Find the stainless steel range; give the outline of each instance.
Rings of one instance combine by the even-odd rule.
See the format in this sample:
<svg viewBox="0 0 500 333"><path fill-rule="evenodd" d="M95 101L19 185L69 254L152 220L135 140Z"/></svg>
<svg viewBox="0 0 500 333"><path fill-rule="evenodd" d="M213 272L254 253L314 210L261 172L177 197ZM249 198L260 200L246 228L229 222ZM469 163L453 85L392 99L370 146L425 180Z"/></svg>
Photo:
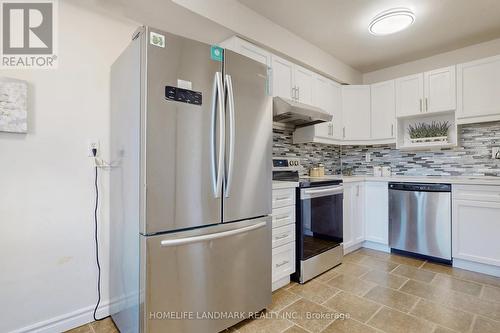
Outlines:
<svg viewBox="0 0 500 333"><path fill-rule="evenodd" d="M301 169L300 160L292 158L274 158L273 163L273 180L290 181L299 181L299 186L296 191L296 273L292 276L296 281L303 283L340 264L343 257L343 189L342 180L334 177L298 177Z"/></svg>

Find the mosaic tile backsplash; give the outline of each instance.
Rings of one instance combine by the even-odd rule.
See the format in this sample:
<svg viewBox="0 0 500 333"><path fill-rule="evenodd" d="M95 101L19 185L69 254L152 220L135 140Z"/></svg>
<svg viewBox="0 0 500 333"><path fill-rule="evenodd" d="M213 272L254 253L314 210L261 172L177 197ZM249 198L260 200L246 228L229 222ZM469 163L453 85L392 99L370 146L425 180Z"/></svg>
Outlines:
<svg viewBox="0 0 500 333"><path fill-rule="evenodd" d="M330 174L337 174L350 169L354 175L373 174L373 166L390 166L394 175L453 175L476 176L500 176L500 160L491 159L491 147L500 146L500 122L492 122L478 124L464 125L459 128L459 147L432 151L402 151L395 149L395 145L359 146L345 146L341 147L321 144L308 144L292 145L292 130L273 130L274 143L273 152L274 156L298 156L302 158L302 163L306 168L319 163L325 164L326 172ZM365 158L367 152L371 152L372 162L366 162Z"/></svg>
<svg viewBox="0 0 500 333"><path fill-rule="evenodd" d="M273 157L300 157L303 168L302 175L306 175L309 168L321 163L325 165L325 174L341 174L340 152L341 154L340 147L331 145L314 143L298 144L294 145L292 139L293 131L288 129L274 129L273 130Z"/></svg>

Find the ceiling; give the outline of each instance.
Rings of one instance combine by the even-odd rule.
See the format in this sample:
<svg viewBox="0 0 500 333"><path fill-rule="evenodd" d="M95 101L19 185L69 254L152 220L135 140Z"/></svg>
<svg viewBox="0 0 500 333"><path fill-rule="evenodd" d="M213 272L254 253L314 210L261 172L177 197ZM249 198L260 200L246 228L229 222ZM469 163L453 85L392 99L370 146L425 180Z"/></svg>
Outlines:
<svg viewBox="0 0 500 333"><path fill-rule="evenodd" d="M322 49L354 68L364 73L468 46L500 37L500 0L307 0L237 0L241 3ZM412 9L416 15L416 22L406 30L389 36L374 36L368 33L368 25L373 17L383 11L395 7L404 7Z"/></svg>

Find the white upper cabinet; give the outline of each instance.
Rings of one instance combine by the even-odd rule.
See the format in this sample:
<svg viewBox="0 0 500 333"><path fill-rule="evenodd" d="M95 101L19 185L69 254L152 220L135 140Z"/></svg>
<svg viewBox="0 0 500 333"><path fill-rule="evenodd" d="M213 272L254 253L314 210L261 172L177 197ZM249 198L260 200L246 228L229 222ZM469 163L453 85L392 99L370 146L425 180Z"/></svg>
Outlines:
<svg viewBox="0 0 500 333"><path fill-rule="evenodd" d="M394 80L371 84L371 131L372 139L376 140L387 139L395 139L395 124L396 120L395 105L395 84Z"/></svg>
<svg viewBox="0 0 500 333"><path fill-rule="evenodd" d="M304 104L313 105L313 91L314 77L314 73L300 66L295 65L294 72L294 80L296 92L296 100Z"/></svg>
<svg viewBox="0 0 500 333"><path fill-rule="evenodd" d="M294 86L294 64L286 60L279 57L272 55L272 88L273 86L272 92L273 96L278 96L289 99L295 99L296 93Z"/></svg>
<svg viewBox="0 0 500 333"><path fill-rule="evenodd" d="M412 75L396 79L396 113L398 117L405 116L409 116L419 114L423 111L423 74L419 73L421 74Z"/></svg>
<svg viewBox="0 0 500 333"><path fill-rule="evenodd" d="M462 124L500 120L500 56L496 56L488 58L457 65L457 76L458 92L457 115L458 123Z"/></svg>
<svg viewBox="0 0 500 333"><path fill-rule="evenodd" d="M248 57L263 64L267 66L271 66L271 53L247 41L236 36L230 38L219 44L222 47L233 51Z"/></svg>
<svg viewBox="0 0 500 333"><path fill-rule="evenodd" d="M295 129L294 136L293 138L294 143L314 142L325 143L338 143L342 138L342 116L341 93L341 85L320 75L315 74L313 84L312 105L320 108L330 113L333 117L333 121Z"/></svg>
<svg viewBox="0 0 500 333"><path fill-rule="evenodd" d="M454 110L456 109L456 75L455 66L448 67L427 72L424 73L424 94L425 108L426 112L438 112Z"/></svg>
<svg viewBox="0 0 500 333"><path fill-rule="evenodd" d="M343 129L343 136L344 140L349 140L353 141L362 140L369 140L371 137L371 119L370 112L371 108L370 87L369 85L349 85L345 86L342 86L342 107Z"/></svg>
<svg viewBox="0 0 500 333"><path fill-rule="evenodd" d="M448 111L452 111L456 109L456 89L455 66L448 67L404 77L396 79L396 113L397 117L413 116L425 113L431 113Z"/></svg>

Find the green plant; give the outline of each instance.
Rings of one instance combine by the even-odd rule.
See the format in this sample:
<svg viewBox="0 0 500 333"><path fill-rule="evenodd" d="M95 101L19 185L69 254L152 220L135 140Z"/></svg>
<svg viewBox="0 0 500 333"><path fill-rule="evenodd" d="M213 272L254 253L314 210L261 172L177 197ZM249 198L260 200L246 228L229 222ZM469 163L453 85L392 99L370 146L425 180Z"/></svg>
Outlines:
<svg viewBox="0 0 500 333"><path fill-rule="evenodd" d="M451 125L448 121L438 122L434 121L430 124L424 123L423 122L417 123L413 125L410 124L408 127L408 131L411 139L423 138L436 137L443 137L448 135L448 131Z"/></svg>

